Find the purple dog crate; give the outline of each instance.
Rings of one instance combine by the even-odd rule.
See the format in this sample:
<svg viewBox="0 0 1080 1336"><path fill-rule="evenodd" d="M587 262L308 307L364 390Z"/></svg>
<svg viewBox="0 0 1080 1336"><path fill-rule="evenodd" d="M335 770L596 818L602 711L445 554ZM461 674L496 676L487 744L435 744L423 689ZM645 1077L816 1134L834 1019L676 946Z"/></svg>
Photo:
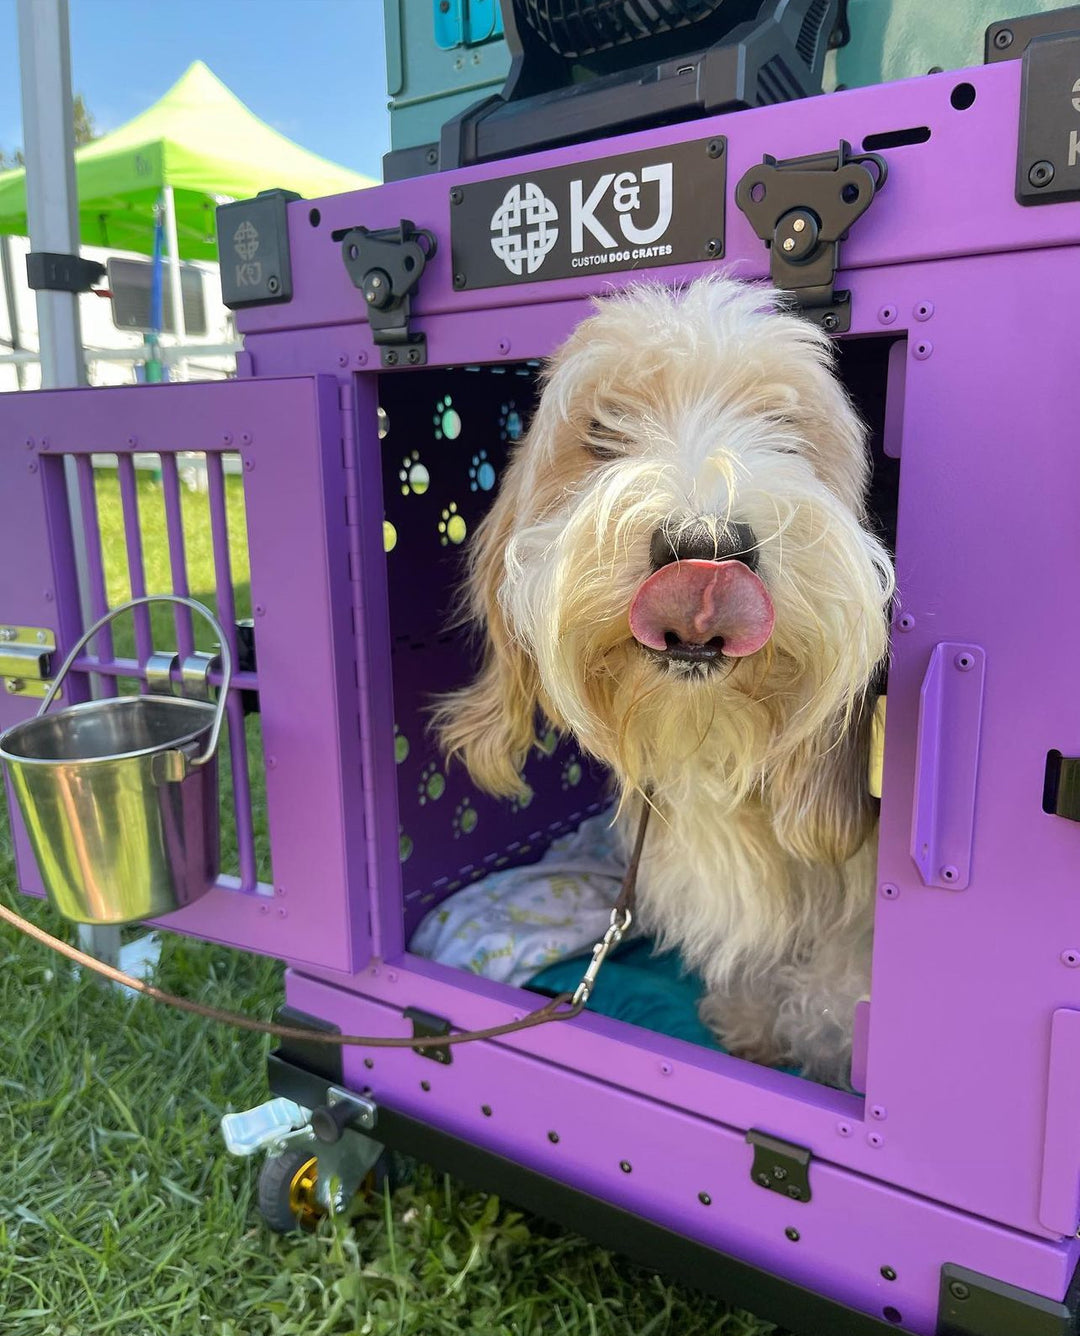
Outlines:
<svg viewBox="0 0 1080 1336"><path fill-rule="evenodd" d="M449 617L463 553L536 394L536 366L588 312L590 297L644 274L679 283L723 264L752 279L768 276L770 255L734 199L739 180L764 159L878 150L888 164L887 182L842 243L835 288L851 297L828 315L852 390L873 427L879 509L894 535L899 588L889 674L873 989L856 1045L862 1095L839 1091L598 1015L453 1049L450 1062L412 1051L283 1045L270 1060L270 1088L315 1109L336 1085L373 1101L378 1142L420 1156L804 1334L904 1331L943 1336L1067 1336L1077 1330L1080 1199L1080 848L1073 756L1080 756L1080 631L1069 583L1080 567L1080 437L1077 426L1080 192L1064 188L1041 208L1018 202L1016 176L1024 64L1014 61L542 152L318 201L260 201L260 227L222 231L226 284L270 285L238 318L246 340L238 382L12 394L0 405L0 621L49 629L62 653L82 628L64 465L73 458L81 485L93 616L107 604L90 456L117 455L132 592L144 592L134 465L140 453L159 456L174 589L188 593L177 455L205 454L217 607L229 629L236 621L223 469L232 459L243 474L256 661L236 678L229 709L237 867L205 896L161 926L285 960L288 1016L351 1033L411 1035L410 1008L464 1030L504 1023L536 1005L536 996L410 955L405 943L424 910L493 868L534 860L553 838L605 803L604 780L568 744L546 739L527 770L532 802L501 803L476 793L461 768L444 769L425 724L430 694L464 679L474 648ZM582 267L545 232L541 196L574 177L587 195L605 175L673 163L709 229L625 261ZM262 874L253 840L241 694L259 693L272 873ZM144 622L131 659L106 642L81 660L72 693L86 692L89 675L145 678L152 644ZM381 244L395 291L422 271L405 301L368 311L354 259ZM503 254L452 216L514 197L520 210L502 215ZM37 701L0 692L0 725L28 717ZM40 889L28 844L15 822L21 885ZM172 648L185 660L197 646L181 612ZM1069 91L1062 94L1063 145L1078 132ZM1073 172L1062 147L1055 189Z"/></svg>

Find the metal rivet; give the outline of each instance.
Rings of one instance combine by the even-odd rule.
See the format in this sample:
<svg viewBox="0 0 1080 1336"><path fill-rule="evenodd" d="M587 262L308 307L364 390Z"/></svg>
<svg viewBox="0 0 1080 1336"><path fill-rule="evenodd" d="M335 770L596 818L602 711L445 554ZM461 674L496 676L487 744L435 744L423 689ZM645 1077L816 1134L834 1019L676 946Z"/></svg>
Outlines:
<svg viewBox="0 0 1080 1336"><path fill-rule="evenodd" d="M671 1062L662 1061L659 1065L659 1069L662 1075L667 1076L671 1076L673 1069Z"/></svg>
<svg viewBox="0 0 1080 1336"><path fill-rule="evenodd" d="M267 291L272 295L276 295L280 290L280 280L275 276L270 276L267 280Z"/></svg>
<svg viewBox="0 0 1080 1336"><path fill-rule="evenodd" d="M964 672L971 671L975 665L975 659L973 655L963 652L954 657L954 663L957 669Z"/></svg>
<svg viewBox="0 0 1080 1336"><path fill-rule="evenodd" d="M36 473L38 469L38 465L35 461L31 461L28 465L28 471L31 473Z"/></svg>
<svg viewBox="0 0 1080 1336"><path fill-rule="evenodd" d="M344 353L339 353L337 359L338 365L342 367L346 366L348 362L348 356Z"/></svg>
<svg viewBox="0 0 1080 1336"><path fill-rule="evenodd" d="M709 157L716 158L723 155L725 144L724 139L713 139L708 142L706 151Z"/></svg>
<svg viewBox="0 0 1080 1336"><path fill-rule="evenodd" d="M362 350L357 353L356 359L357 365L366 365L368 358L367 352Z"/></svg>
<svg viewBox="0 0 1080 1336"><path fill-rule="evenodd" d="M852 1134L852 1126L846 1122L841 1122L837 1124L837 1131L840 1136L845 1137L850 1137Z"/></svg>
<svg viewBox="0 0 1080 1336"><path fill-rule="evenodd" d="M384 351L384 361L386 365L391 366L397 365L398 359L398 353L392 349Z"/></svg>
<svg viewBox="0 0 1080 1336"><path fill-rule="evenodd" d="M804 218L796 218L792 225L793 229L796 233L800 233L805 230L806 224Z"/></svg>
<svg viewBox="0 0 1080 1336"><path fill-rule="evenodd" d="M453 286L458 289L464 288L466 281L466 276L462 273L459 272L454 274L453 279Z"/></svg>
<svg viewBox="0 0 1080 1336"><path fill-rule="evenodd" d="M996 49L1001 50L1007 49L1012 43L1014 39L1014 34L1012 30L1007 28L1001 28L995 34L993 40L993 44Z"/></svg>
<svg viewBox="0 0 1080 1336"><path fill-rule="evenodd" d="M1063 964L1071 968L1077 968L1080 964L1080 950L1072 949L1068 949L1062 953L1060 958Z"/></svg>
<svg viewBox="0 0 1080 1336"><path fill-rule="evenodd" d="M878 1121L885 1121L887 1118L887 1110L884 1106L878 1105L873 1105L870 1110L872 1118Z"/></svg>
<svg viewBox="0 0 1080 1336"><path fill-rule="evenodd" d="M632 1172L632 1166L630 1162L626 1160L622 1160L620 1163L620 1168L623 1173L628 1174Z"/></svg>
<svg viewBox="0 0 1080 1336"><path fill-rule="evenodd" d="M706 1192L703 1191L698 1193L698 1199L701 1204L705 1206L708 1206L712 1204L712 1197Z"/></svg>
<svg viewBox="0 0 1080 1336"><path fill-rule="evenodd" d="M127 442L130 447L135 447L138 443L138 439L136 435L131 435L127 438Z"/></svg>
<svg viewBox="0 0 1080 1336"><path fill-rule="evenodd" d="M890 1266L882 1266L880 1269L881 1276L886 1280L891 1282L897 1280L897 1272Z"/></svg>
<svg viewBox="0 0 1080 1336"><path fill-rule="evenodd" d="M970 1295L970 1288L965 1284L958 1281L952 1281L949 1286L951 1297L962 1301L968 1299Z"/></svg>
<svg viewBox="0 0 1080 1336"><path fill-rule="evenodd" d="M958 880L959 876L959 871L954 865L946 865L941 868L941 873L942 879L948 882L952 882Z"/></svg>
<svg viewBox="0 0 1080 1336"><path fill-rule="evenodd" d="M785 1235L788 1240L792 1242L796 1242L800 1241L801 1236L798 1230L793 1227L789 1227L785 1229Z"/></svg>
<svg viewBox="0 0 1080 1336"><path fill-rule="evenodd" d="M556 1145L560 1139L559 1134L555 1131L549 1131L547 1135L549 1142Z"/></svg>
<svg viewBox="0 0 1080 1336"><path fill-rule="evenodd" d="M795 240L789 237L784 240L781 247L786 251L791 252L795 247Z"/></svg>
<svg viewBox="0 0 1080 1336"><path fill-rule="evenodd" d="M918 321L924 322L930 319L934 315L935 307L933 303L929 301L924 301L917 304L913 311L914 318Z"/></svg>
<svg viewBox="0 0 1080 1336"><path fill-rule="evenodd" d="M368 1057L363 1060L363 1064L365 1069L369 1070L373 1069L374 1065L374 1059Z"/></svg>
<svg viewBox="0 0 1080 1336"><path fill-rule="evenodd" d="M763 1187L767 1188L771 1187L771 1180L769 1174L762 1172L757 1175L757 1182Z"/></svg>
<svg viewBox="0 0 1080 1336"><path fill-rule="evenodd" d="M1037 188L1042 188L1048 185L1054 179L1055 169L1052 163L1046 160L1041 160L1032 165L1028 173L1028 179L1031 185Z"/></svg>
<svg viewBox="0 0 1080 1336"><path fill-rule="evenodd" d="M225 432L222 437L223 444L227 446L232 444L233 440L233 436L231 432Z"/></svg>
<svg viewBox="0 0 1080 1336"><path fill-rule="evenodd" d="M250 445L253 439L252 432L246 431L241 434L241 442L246 445Z"/></svg>
<svg viewBox="0 0 1080 1336"><path fill-rule="evenodd" d="M244 470L250 472L255 468L255 461L250 458L245 458L243 462Z"/></svg>
<svg viewBox="0 0 1080 1336"><path fill-rule="evenodd" d="M269 769L274 769L277 765L277 757L272 755L266 758L266 767Z"/></svg>
<svg viewBox="0 0 1080 1336"><path fill-rule="evenodd" d="M913 615L906 613L900 616L897 622L898 629L906 632L912 630L915 625L915 619Z"/></svg>
<svg viewBox="0 0 1080 1336"><path fill-rule="evenodd" d="M27 449L33 449L35 444L34 438L26 438L25 443Z"/></svg>
<svg viewBox="0 0 1080 1336"><path fill-rule="evenodd" d="M511 346L510 340L506 338L503 338L498 341L497 347L500 354L505 355L509 353Z"/></svg>
<svg viewBox="0 0 1080 1336"><path fill-rule="evenodd" d="M883 1147L884 1143L884 1138L880 1133L872 1132L867 1135L867 1142L872 1148L879 1149Z"/></svg>
<svg viewBox="0 0 1080 1336"><path fill-rule="evenodd" d="M822 326L827 331L833 331L839 326L839 318L832 312L826 312L822 318Z"/></svg>
<svg viewBox="0 0 1080 1336"><path fill-rule="evenodd" d="M886 883L881 886L881 893L882 897L890 900L898 898L900 893L898 887L894 884Z"/></svg>
<svg viewBox="0 0 1080 1336"><path fill-rule="evenodd" d="M260 617L265 615L266 610L264 605L260 604L257 604L254 610L256 615Z"/></svg>
<svg viewBox="0 0 1080 1336"><path fill-rule="evenodd" d="M926 360L932 355L933 349L933 345L930 341L925 340L914 346L913 355L917 360Z"/></svg>
<svg viewBox="0 0 1080 1336"><path fill-rule="evenodd" d="M895 321L897 312L895 306L887 305L880 308L878 314L878 319L881 324L890 324Z"/></svg>
<svg viewBox="0 0 1080 1336"><path fill-rule="evenodd" d="M787 1178L787 1170L781 1166L777 1165L772 1169L773 1178L780 1182Z"/></svg>

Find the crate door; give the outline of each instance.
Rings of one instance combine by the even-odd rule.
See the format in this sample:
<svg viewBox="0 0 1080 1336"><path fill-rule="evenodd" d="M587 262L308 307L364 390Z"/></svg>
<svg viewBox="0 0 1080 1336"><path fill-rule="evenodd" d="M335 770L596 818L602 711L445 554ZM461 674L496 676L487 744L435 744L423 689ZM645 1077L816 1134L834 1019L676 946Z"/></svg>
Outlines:
<svg viewBox="0 0 1080 1336"><path fill-rule="evenodd" d="M169 929L301 963L348 971L363 966L369 953L365 829L353 606L359 592L352 578L339 387L328 377L13 393L0 401L0 628L31 628L57 643L54 668L84 626L76 569L83 567L88 618L145 591L190 594L217 610L236 662L253 638L256 663L234 677L222 750L222 876L204 898L161 921ZM147 677L172 669L173 690L180 691L185 663L196 674L214 638L184 611L163 607L122 619L80 661L63 694L67 703L89 695L92 669L104 695L147 688ZM0 694L0 728L30 716L41 702L6 680ZM12 814L20 885L31 893L42 888L21 824ZM67 498L78 493L81 527Z"/></svg>

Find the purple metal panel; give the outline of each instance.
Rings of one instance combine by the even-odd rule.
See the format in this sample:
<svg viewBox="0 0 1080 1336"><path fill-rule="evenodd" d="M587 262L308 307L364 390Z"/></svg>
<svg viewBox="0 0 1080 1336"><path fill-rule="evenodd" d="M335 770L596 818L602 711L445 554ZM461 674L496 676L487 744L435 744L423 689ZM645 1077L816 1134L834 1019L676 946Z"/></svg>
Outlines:
<svg viewBox="0 0 1080 1336"><path fill-rule="evenodd" d="M924 125L932 129L929 141L884 152L891 168L886 188L843 246L845 267L855 268L1072 243L1080 230L1080 202L1026 210L1014 202L1015 145L1019 112L1020 63L1015 61L806 100L795 108L779 105L628 135L430 177L422 177L318 201L321 222L314 228L309 221L311 201L296 202L288 210L294 293L291 303L240 312L237 323L244 333L349 323L363 320L363 300L346 275L333 231L361 224L371 228L397 226L402 217L434 231L442 244L413 301L421 317L438 312L496 308L520 301L520 290L498 289L458 293L452 288L448 193L455 185L645 149L721 133L728 138L727 262L757 277L767 274L767 254L733 201L739 178L766 153L783 157L822 152L845 138L858 148L866 135ZM529 305L568 300L633 280L626 272L530 285ZM962 81L976 89L975 102L963 111L951 106L951 92ZM681 266L648 270L669 280L694 275L702 266Z"/></svg>
<svg viewBox="0 0 1080 1336"><path fill-rule="evenodd" d="M334 381L309 379L29 393L5 399L4 428L7 440L35 439L55 457L45 461L62 484L62 455L107 451L159 453L164 458L183 450L221 452L238 443L244 458L252 581L260 656L259 686L267 763L267 805L276 884L261 894L242 894L228 878L197 903L169 917L163 926L303 962L343 971L367 959L366 884L360 789L359 724L343 489L342 434ZM47 560L48 533L41 523L29 535L13 575ZM173 525L174 579L180 577L178 533ZM66 616L77 616L78 600L68 585ZM90 576L104 598L99 556ZM167 494L166 503L178 515L179 492ZM74 638L69 624L60 646Z"/></svg>
<svg viewBox="0 0 1080 1336"><path fill-rule="evenodd" d="M900 1310L905 1331L934 1333L942 1261L949 1260L1056 1299L1065 1295L1077 1249L1036 1240L822 1163L810 1164L812 1201L797 1205L757 1186L751 1178L752 1151L741 1130L609 1086L592 1075L549 1065L497 1043L458 1048L449 1067L403 1050L344 1050L346 1083L386 1103L679 1232L774 1271L879 1317L887 1304ZM349 1032L404 1035L410 1028L398 1010L289 972L286 995L291 1005L329 1020ZM898 1273L894 1283L882 1278L885 1265ZM796 1244L784 1232L793 1226L800 1234Z"/></svg>
<svg viewBox="0 0 1080 1336"><path fill-rule="evenodd" d="M959 890L969 884L976 782L986 657L979 646L946 643L935 646L921 687L917 733L916 774L910 851L925 885Z"/></svg>
<svg viewBox="0 0 1080 1336"><path fill-rule="evenodd" d="M1080 1216L1080 1010L1059 1009L1054 1012L1051 1023L1049 1075L1046 1097L1046 1116L1039 1218L1047 1228L1066 1236L1075 1235ZM1080 962L1080 953L1072 952L1072 962Z"/></svg>

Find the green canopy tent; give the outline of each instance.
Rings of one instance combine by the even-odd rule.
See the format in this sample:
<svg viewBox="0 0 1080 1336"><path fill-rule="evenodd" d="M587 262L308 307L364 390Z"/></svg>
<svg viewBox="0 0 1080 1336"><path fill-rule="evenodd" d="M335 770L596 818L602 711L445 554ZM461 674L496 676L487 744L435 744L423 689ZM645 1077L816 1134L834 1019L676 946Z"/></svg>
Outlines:
<svg viewBox="0 0 1080 1336"><path fill-rule="evenodd" d="M372 180L312 154L259 120L201 61L196 61L158 102L121 128L75 151L80 237L82 244L153 254L155 207L164 199L175 221L176 254L186 259L216 260L215 208L223 199L246 198L268 188L283 187L310 198L374 185ZM0 234L28 235L25 170L0 173Z"/></svg>

